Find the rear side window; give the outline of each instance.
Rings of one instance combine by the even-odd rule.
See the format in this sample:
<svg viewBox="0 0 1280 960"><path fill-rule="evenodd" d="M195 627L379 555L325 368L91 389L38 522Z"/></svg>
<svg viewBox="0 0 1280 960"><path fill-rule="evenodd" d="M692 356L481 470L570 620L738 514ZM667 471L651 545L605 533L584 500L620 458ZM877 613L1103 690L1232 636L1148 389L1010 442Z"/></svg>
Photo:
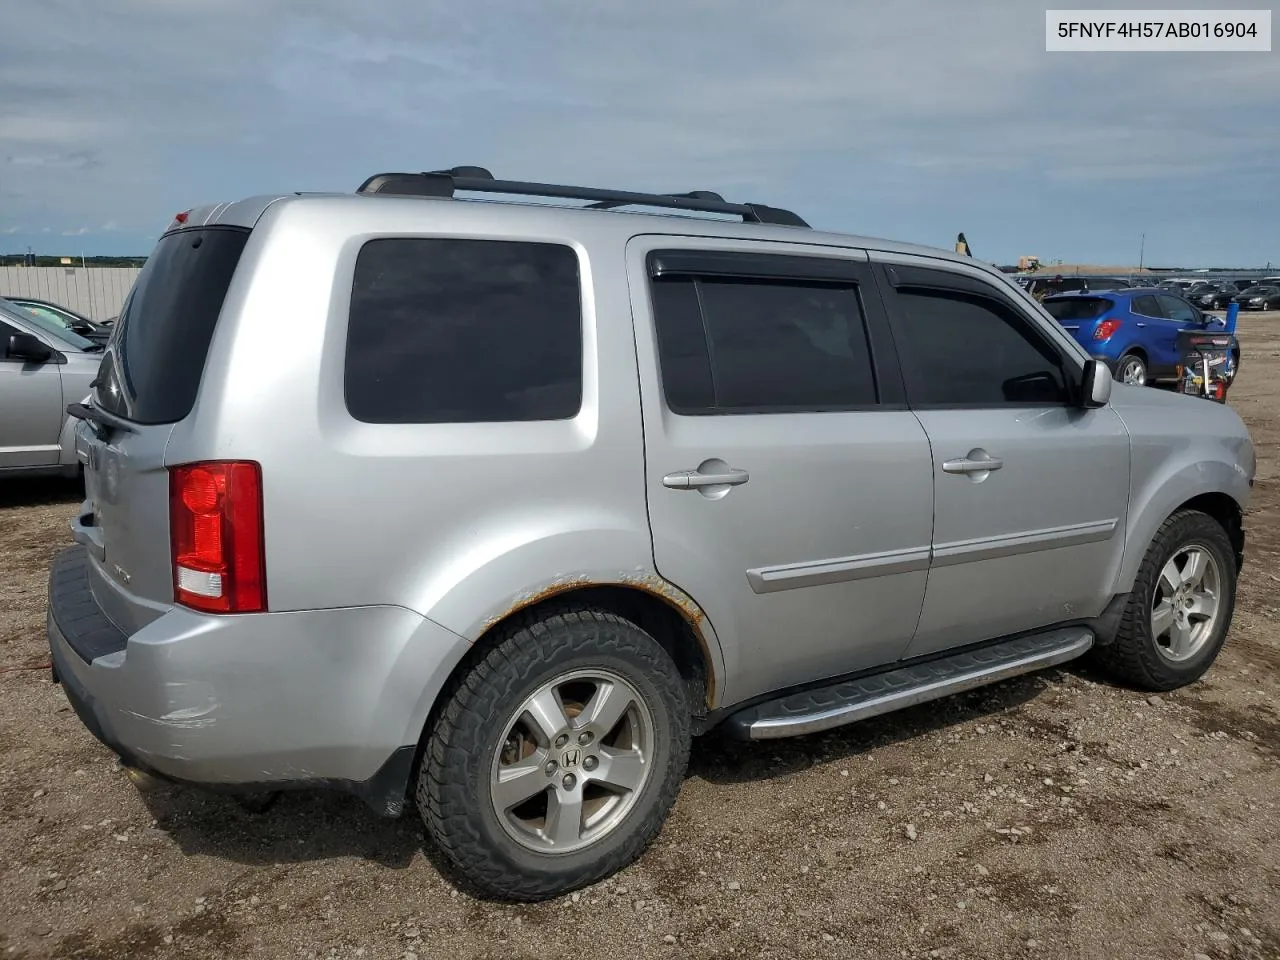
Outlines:
<svg viewBox="0 0 1280 960"><path fill-rule="evenodd" d="M868 341L856 285L844 283L680 277L656 279L651 285L664 396L672 412L687 415L834 411L875 405L877 396Z"/></svg>
<svg viewBox="0 0 1280 960"><path fill-rule="evenodd" d="M144 424L176 423L192 411L219 313L249 235L245 228L206 227L174 232L162 238L139 275L117 322L118 330L100 369L97 402L109 411Z"/></svg>
<svg viewBox="0 0 1280 960"><path fill-rule="evenodd" d="M1155 318L1163 318L1164 315L1155 295L1145 295L1134 298L1132 306L1133 312L1144 316Z"/></svg>
<svg viewBox="0 0 1280 960"><path fill-rule="evenodd" d="M1060 299L1047 299L1043 304L1046 310L1059 322L1070 322L1096 319L1111 309L1113 302L1106 298L1073 297Z"/></svg>
<svg viewBox="0 0 1280 960"><path fill-rule="evenodd" d="M355 419L370 423L508 422L570 419L581 409L583 356L578 255L568 246L551 243L425 238L390 238L369 241L362 247L356 262L346 347L345 390L347 408Z"/></svg>

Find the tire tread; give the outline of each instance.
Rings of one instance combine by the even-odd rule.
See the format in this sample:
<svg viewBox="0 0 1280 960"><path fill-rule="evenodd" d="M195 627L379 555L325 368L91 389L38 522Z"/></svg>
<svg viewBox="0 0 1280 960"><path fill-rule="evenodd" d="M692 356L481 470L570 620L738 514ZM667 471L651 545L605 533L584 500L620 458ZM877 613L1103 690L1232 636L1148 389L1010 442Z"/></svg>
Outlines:
<svg viewBox="0 0 1280 960"><path fill-rule="evenodd" d="M518 614L505 624L492 645L446 687L442 695L443 706L430 730L416 790L416 801L431 838L467 884L483 894L514 901L539 901L596 882L631 863L657 835L679 791L690 749L690 715L684 700L683 685L673 662L657 642L634 623L611 613L580 605L566 604L552 609ZM603 857L569 872L520 873L484 839L477 827L475 804L463 776L469 758L488 754L493 745L481 742L485 718L510 710L515 692L564 653L585 626L591 630L597 647L637 663L668 699L672 740L666 772L655 770L653 775L666 777L655 799L627 839Z"/></svg>
<svg viewBox="0 0 1280 960"><path fill-rule="evenodd" d="M1183 686L1199 678L1212 663L1223 643L1230 626L1235 596L1235 569L1231 544L1226 532L1216 520L1200 511L1185 508L1170 515L1158 529L1144 557L1121 617L1115 640L1109 644L1094 648L1090 656L1100 668L1114 679L1147 690L1161 692ZM1227 605L1217 638L1209 643L1209 656L1199 656L1185 664L1174 664L1161 657L1150 634L1148 599L1154 589L1157 566L1162 566L1166 555L1181 543L1191 538L1216 541L1220 572L1226 582L1224 592Z"/></svg>

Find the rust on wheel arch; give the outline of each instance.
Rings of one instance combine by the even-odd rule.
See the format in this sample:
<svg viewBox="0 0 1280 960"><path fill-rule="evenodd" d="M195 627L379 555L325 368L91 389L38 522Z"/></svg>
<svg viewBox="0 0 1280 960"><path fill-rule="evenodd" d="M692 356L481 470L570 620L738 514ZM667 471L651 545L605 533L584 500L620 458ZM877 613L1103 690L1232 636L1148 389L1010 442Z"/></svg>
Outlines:
<svg viewBox="0 0 1280 960"><path fill-rule="evenodd" d="M551 598L580 589L604 587L627 587L655 597L677 612L688 625L700 648L707 670L707 706L714 707L716 697L716 663L702 628L706 616L696 602L685 593L656 574L644 572L623 572L615 579L600 579L577 576L558 579L536 591L521 595L501 613L487 618L482 625L482 634L517 613Z"/></svg>

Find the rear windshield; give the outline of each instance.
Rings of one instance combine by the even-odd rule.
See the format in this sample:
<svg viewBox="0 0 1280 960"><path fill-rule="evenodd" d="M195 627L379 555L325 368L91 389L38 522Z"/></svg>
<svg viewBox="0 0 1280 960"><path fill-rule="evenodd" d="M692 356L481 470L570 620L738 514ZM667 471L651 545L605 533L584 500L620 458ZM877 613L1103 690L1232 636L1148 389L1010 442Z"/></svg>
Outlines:
<svg viewBox="0 0 1280 960"><path fill-rule="evenodd" d="M174 423L186 417L193 408L216 323L233 275L249 235L247 228L203 227L174 232L162 238L137 279L116 324L118 328L99 372L98 404L109 411L143 424Z"/></svg>
<svg viewBox="0 0 1280 960"><path fill-rule="evenodd" d="M1114 305L1112 300L1099 297L1066 297L1045 300L1043 304L1046 310L1059 322L1090 320L1100 317Z"/></svg>

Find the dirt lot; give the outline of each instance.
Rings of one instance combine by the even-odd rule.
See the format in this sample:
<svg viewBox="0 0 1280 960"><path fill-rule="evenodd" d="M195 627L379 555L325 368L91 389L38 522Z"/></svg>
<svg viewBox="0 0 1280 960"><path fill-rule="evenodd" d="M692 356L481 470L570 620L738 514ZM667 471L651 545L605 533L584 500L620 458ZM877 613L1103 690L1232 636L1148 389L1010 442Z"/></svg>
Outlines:
<svg viewBox="0 0 1280 960"><path fill-rule="evenodd" d="M377 821L354 800L324 795L289 795L267 814L253 817L225 799L169 787L142 794L81 725L46 672L43 632L46 563L63 542L77 491L69 485L9 483L0 494L0 893L0 957L113 958L225 957L464 958L669 957L1280 958L1280 678L1280 564L1280 462L1280 314L1242 318L1245 362L1231 399L1251 426L1261 462L1249 524L1248 560L1231 637L1207 679L1175 694L1151 697L1105 685L1082 668L1051 672L808 739L762 746L700 741L672 819L643 860L610 882L555 903L515 907L476 902L441 879L416 819Z"/></svg>

